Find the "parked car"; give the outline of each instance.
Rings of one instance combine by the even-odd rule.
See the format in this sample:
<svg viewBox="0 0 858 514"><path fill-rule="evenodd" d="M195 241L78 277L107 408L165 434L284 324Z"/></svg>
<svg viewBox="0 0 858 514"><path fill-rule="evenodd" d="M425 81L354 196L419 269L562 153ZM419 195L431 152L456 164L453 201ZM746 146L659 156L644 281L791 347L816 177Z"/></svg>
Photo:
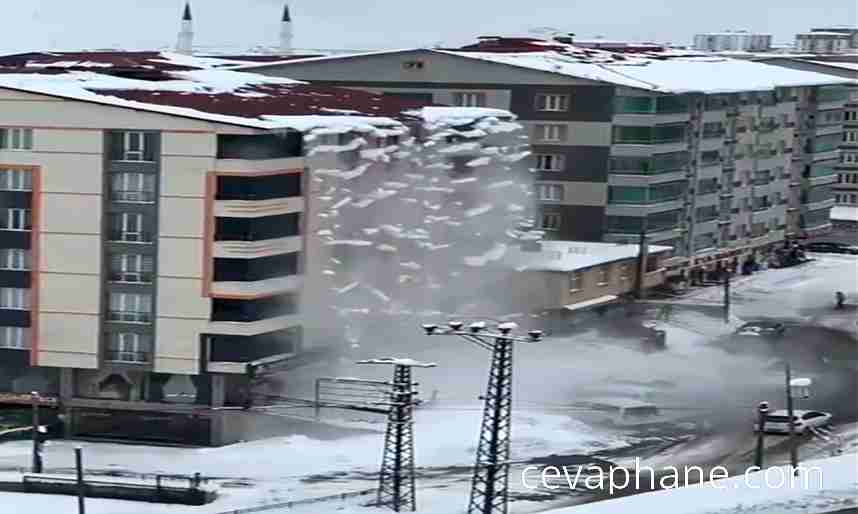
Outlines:
<svg viewBox="0 0 858 514"><path fill-rule="evenodd" d="M747 337L757 337L773 339L781 337L785 332L786 329L783 323L771 321L753 321L745 324L738 328L735 333L736 336Z"/></svg>
<svg viewBox="0 0 858 514"><path fill-rule="evenodd" d="M827 425L831 422L832 414L825 412L819 411L793 410L794 429L796 434L802 434L813 428L823 427ZM785 408L771 412L767 415L764 421L763 431L769 433L788 434L789 430L788 419L789 421L788 412ZM755 431L759 430L758 424L754 424Z"/></svg>
<svg viewBox="0 0 858 514"><path fill-rule="evenodd" d="M849 254L858 255L858 246L835 242L812 242L805 245L806 250L810 252L823 253L828 253Z"/></svg>
<svg viewBox="0 0 858 514"><path fill-rule="evenodd" d="M632 426L653 423L663 422L663 417L659 408L654 404L630 398L614 397L610 398L594 399L573 404L576 409L583 411L579 417L583 420L598 424L605 424L615 426Z"/></svg>

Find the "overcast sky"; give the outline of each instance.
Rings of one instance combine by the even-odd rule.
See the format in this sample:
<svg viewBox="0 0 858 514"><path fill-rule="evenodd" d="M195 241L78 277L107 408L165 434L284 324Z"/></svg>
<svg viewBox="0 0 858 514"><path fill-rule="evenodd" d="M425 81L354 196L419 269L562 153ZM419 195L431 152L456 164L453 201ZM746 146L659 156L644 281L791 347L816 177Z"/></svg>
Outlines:
<svg viewBox="0 0 858 514"><path fill-rule="evenodd" d="M291 0L296 48L345 49L371 49L462 44L479 35L525 34L534 29L548 27L587 38L597 36L615 39L649 40L689 44L695 32L737 29L771 33L777 43L791 42L794 33L825 25L858 25L858 0L623 0L609 2L601 0L361 0ZM114 47L132 49L174 47L183 0L4 0L0 28L0 52L58 49L85 49ZM197 45L240 49L277 44L283 0L192 0Z"/></svg>

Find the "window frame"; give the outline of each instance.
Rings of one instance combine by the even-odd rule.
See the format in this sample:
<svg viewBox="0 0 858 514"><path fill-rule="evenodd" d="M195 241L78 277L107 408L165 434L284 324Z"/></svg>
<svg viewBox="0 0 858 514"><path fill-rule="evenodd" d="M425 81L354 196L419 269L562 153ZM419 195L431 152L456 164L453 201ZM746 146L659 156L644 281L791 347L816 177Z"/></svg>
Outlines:
<svg viewBox="0 0 858 514"><path fill-rule="evenodd" d="M135 364L145 364L149 363L148 355L151 353L151 337L147 334L142 334L130 332L117 332L111 334L108 343L108 351L116 357L108 360L111 362L115 362Z"/></svg>
<svg viewBox="0 0 858 514"><path fill-rule="evenodd" d="M122 161L129 162L147 162L146 158L146 134L142 131L124 131L122 134ZM137 150L132 150L132 142L135 137L139 138L139 146ZM129 158L133 154L139 154L139 158Z"/></svg>
<svg viewBox="0 0 858 514"><path fill-rule="evenodd" d="M549 184L541 183L537 185L537 194L540 201L558 202L563 201L565 194L565 189L563 184ZM543 194L552 191L559 191L558 198L550 194Z"/></svg>
<svg viewBox="0 0 858 514"><path fill-rule="evenodd" d="M30 335L28 327L17 327L5 326L0 328L0 349L23 350L29 350L31 346L30 343ZM9 344L9 341L13 341L13 344Z"/></svg>
<svg viewBox="0 0 858 514"><path fill-rule="evenodd" d="M22 208L7 208L5 211L5 226L2 230L21 232L28 232L32 230L32 215L30 209Z"/></svg>
<svg viewBox="0 0 858 514"><path fill-rule="evenodd" d="M475 91L459 91L453 93L453 102L456 107L486 107L487 103L487 96L485 92Z"/></svg>
<svg viewBox="0 0 858 514"><path fill-rule="evenodd" d="M7 310L30 310L30 296L29 289L24 288L2 287L0 290L0 309Z"/></svg>
<svg viewBox="0 0 858 514"><path fill-rule="evenodd" d="M562 222L562 215L559 213L543 213L541 223L540 229L550 231L557 231L560 229ZM549 223L548 220L552 220L554 222Z"/></svg>
<svg viewBox="0 0 858 514"><path fill-rule="evenodd" d="M11 127L0 128L0 150L11 151L28 151L33 149L34 136L32 128Z"/></svg>
<svg viewBox="0 0 858 514"><path fill-rule="evenodd" d="M0 190L5 191L22 191L27 192L32 191L32 171L28 169L10 168L2 168L0 171Z"/></svg>
<svg viewBox="0 0 858 514"><path fill-rule="evenodd" d="M537 137L536 140L540 142L551 143L557 143L564 142L568 139L567 132L567 126L560 123L541 123L535 125L537 133ZM552 134L556 137L547 137Z"/></svg>
<svg viewBox="0 0 858 514"><path fill-rule="evenodd" d="M569 292L572 293L576 292L581 291L582 287L582 277L581 273L574 271L569 272L567 279L568 281Z"/></svg>
<svg viewBox="0 0 858 514"><path fill-rule="evenodd" d="M7 271L28 271L31 269L30 254L29 250L16 248L4 248L0 250L0 270Z"/></svg>
<svg viewBox="0 0 858 514"><path fill-rule="evenodd" d="M570 94L542 93L535 94L534 106L534 110L538 112L568 112L570 107L571 99Z"/></svg>
<svg viewBox="0 0 858 514"><path fill-rule="evenodd" d="M115 322L147 324L151 323L152 311L152 297L150 294L117 292L112 292L108 298L109 320ZM118 299L116 303L118 308L114 310L114 298ZM147 309L141 309L144 305ZM148 297L148 302L144 300Z"/></svg>
<svg viewBox="0 0 858 514"><path fill-rule="evenodd" d="M138 203L149 204L154 203L155 187L155 177L151 174L139 172L120 172L111 175L111 193L114 201L118 203Z"/></svg>
<svg viewBox="0 0 858 514"><path fill-rule="evenodd" d="M561 154L554 154L542 153L540 154L536 154L536 162L535 168L537 171L552 172L559 172L564 170L566 162L565 159L565 155ZM549 167L545 166L546 162L550 163L552 166Z"/></svg>

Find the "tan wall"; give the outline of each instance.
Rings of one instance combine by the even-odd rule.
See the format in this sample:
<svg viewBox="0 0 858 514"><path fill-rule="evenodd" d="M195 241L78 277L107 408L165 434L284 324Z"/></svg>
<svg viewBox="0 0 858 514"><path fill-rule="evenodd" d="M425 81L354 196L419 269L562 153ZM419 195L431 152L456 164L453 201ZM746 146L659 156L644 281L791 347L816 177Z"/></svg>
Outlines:
<svg viewBox="0 0 858 514"><path fill-rule="evenodd" d="M94 369L98 367L98 341L99 319L98 314L76 314L40 312L39 319L40 344L38 355L39 366L85 368Z"/></svg>
<svg viewBox="0 0 858 514"><path fill-rule="evenodd" d="M156 320L158 329L155 345L156 353L154 357L154 371L161 373L196 374L200 372L199 365L200 335L207 322L193 319L181 319L160 317Z"/></svg>
<svg viewBox="0 0 858 514"><path fill-rule="evenodd" d="M161 152L163 159L174 158L177 156L184 156L205 157L214 158L217 151L217 139L215 134L175 133L171 133L162 138Z"/></svg>
<svg viewBox="0 0 858 514"><path fill-rule="evenodd" d="M200 198L188 198L162 197L160 202L159 225L159 237L183 237L202 238L204 231L204 200Z"/></svg>
<svg viewBox="0 0 858 514"><path fill-rule="evenodd" d="M204 243L202 239L182 239L162 237L159 241L158 256L158 272L160 276L194 278L201 279L203 275L202 264Z"/></svg>
<svg viewBox="0 0 858 514"><path fill-rule="evenodd" d="M100 195L85 195L44 193L42 197L42 214L41 231L45 233L55 232L60 233L100 235L101 231L102 205Z"/></svg>
<svg viewBox="0 0 858 514"><path fill-rule="evenodd" d="M160 194L167 197L178 196L184 196L202 198L205 193L205 174L213 168L214 160L211 156L190 157L164 156L162 160L162 172L160 180ZM177 135L173 134L165 134L162 141L170 141Z"/></svg>
<svg viewBox="0 0 858 514"><path fill-rule="evenodd" d="M99 248L101 241L100 236L93 235L41 233L40 263L39 268L43 274L50 273L84 274L98 276L101 272L101 253L93 250Z"/></svg>

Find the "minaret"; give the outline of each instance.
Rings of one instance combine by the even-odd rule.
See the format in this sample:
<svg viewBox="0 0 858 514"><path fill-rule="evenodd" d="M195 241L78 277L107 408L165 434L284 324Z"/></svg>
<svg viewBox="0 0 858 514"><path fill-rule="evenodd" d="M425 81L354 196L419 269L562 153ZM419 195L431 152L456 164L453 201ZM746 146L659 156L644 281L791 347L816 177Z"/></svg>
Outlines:
<svg viewBox="0 0 858 514"><path fill-rule="evenodd" d="M280 52L283 54L288 54L292 52L292 46L293 34L291 17L288 3L285 4L281 22L280 43Z"/></svg>
<svg viewBox="0 0 858 514"><path fill-rule="evenodd" d="M181 29L178 35L176 50L179 53L190 55L193 53L193 39L194 35L193 30L193 24L190 5L189 1L186 2L181 24Z"/></svg>

